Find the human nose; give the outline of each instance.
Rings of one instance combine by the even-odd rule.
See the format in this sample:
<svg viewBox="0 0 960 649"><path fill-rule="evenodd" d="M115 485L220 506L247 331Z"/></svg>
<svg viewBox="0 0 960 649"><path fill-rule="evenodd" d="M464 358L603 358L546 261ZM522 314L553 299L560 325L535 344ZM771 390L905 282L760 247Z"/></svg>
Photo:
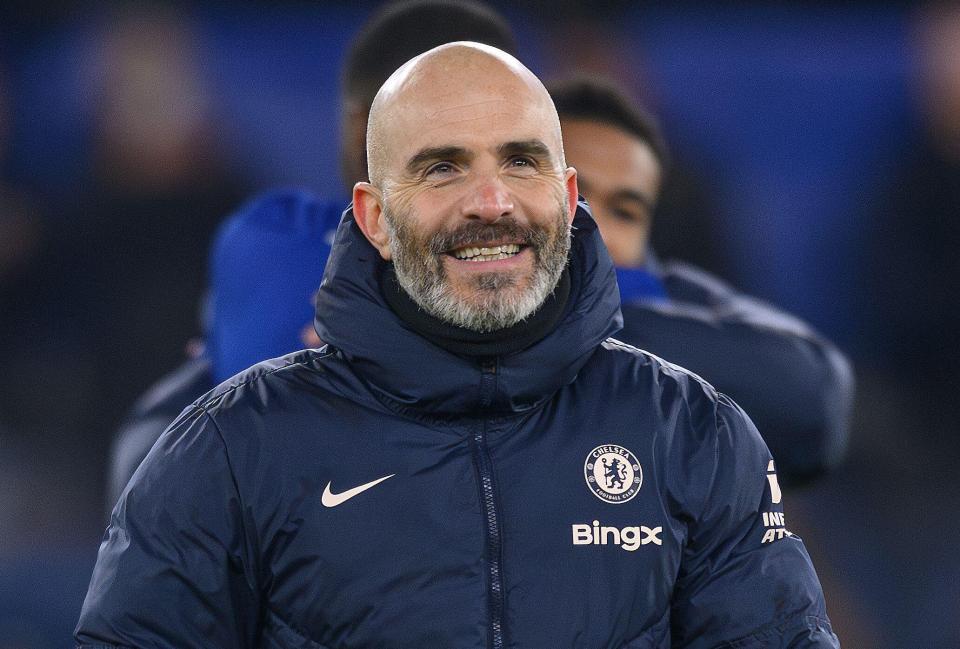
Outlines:
<svg viewBox="0 0 960 649"><path fill-rule="evenodd" d="M512 196L501 180L497 178L482 180L473 190L463 205L463 214L466 218L478 220L489 223L495 222L501 218L511 215L514 210L514 204Z"/></svg>

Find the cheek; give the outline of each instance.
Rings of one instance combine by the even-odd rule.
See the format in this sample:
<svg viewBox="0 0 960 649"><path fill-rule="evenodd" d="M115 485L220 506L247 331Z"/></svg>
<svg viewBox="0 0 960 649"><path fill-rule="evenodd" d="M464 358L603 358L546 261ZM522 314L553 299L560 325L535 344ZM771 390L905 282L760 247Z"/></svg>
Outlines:
<svg viewBox="0 0 960 649"><path fill-rule="evenodd" d="M636 224L610 219L603 220L597 219L602 238L615 262L619 264L627 263L627 260L634 258L643 247L645 238L643 227Z"/></svg>
<svg viewBox="0 0 960 649"><path fill-rule="evenodd" d="M400 191L391 195L389 206L393 214L401 214L408 220L408 227L414 231L418 238L428 238L441 229L451 214L455 214L457 209L457 202L448 192L426 189L419 187L410 191Z"/></svg>
<svg viewBox="0 0 960 649"><path fill-rule="evenodd" d="M548 201L550 206L555 207L564 197L566 193L566 187L562 178L544 174L527 177L507 177L506 183L519 199L532 202Z"/></svg>
<svg viewBox="0 0 960 649"><path fill-rule="evenodd" d="M532 222L543 224L556 221L558 210L563 206L566 194L563 182L539 179L524 179L522 183L517 181L511 188L515 204L519 209L520 214ZM568 215L564 213L564 219L567 220Z"/></svg>
<svg viewBox="0 0 960 649"><path fill-rule="evenodd" d="M641 246L645 247L647 242L649 239L651 230L648 225L643 225L638 228L637 238Z"/></svg>
<svg viewBox="0 0 960 649"><path fill-rule="evenodd" d="M408 187L398 184L392 184L384 191L383 200L389 211L395 214L402 214L409 218L417 214L417 202L420 192L418 192L416 187Z"/></svg>

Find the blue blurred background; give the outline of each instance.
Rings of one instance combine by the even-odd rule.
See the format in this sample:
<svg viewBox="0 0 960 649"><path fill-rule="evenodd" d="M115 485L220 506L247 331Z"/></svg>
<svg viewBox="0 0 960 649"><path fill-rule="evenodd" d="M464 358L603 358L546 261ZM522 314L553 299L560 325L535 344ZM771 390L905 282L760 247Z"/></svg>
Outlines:
<svg viewBox="0 0 960 649"><path fill-rule="evenodd" d="M845 647L960 647L960 560L956 557L960 491L952 483L959 445L955 421L960 223L960 8L955 4L737 3L726 6L690 3L643 7L631 2L493 2L520 35L521 58L544 79L599 72L622 83L662 119L677 163L655 226L654 243L661 256L693 260L745 290L804 317L854 358L860 387L850 457L837 472L787 496L788 521L806 539L827 592L829 611ZM68 646L105 522L106 467L111 437L133 400L157 378L179 365L199 332L207 249L216 224L252 192L278 185L308 187L329 198L347 196L338 166L339 72L347 42L380 2L124 3L83 10L66 3L10 3L0 10L0 648Z"/></svg>

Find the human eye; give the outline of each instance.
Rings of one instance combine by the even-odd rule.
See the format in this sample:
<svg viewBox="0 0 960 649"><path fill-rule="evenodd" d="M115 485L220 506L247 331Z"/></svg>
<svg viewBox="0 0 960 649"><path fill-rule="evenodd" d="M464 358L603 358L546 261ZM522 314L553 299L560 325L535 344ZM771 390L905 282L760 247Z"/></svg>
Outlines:
<svg viewBox="0 0 960 649"><path fill-rule="evenodd" d="M531 173L537 170L538 166L534 160L527 156L522 156L518 155L512 157L507 160L507 168L512 171L522 173Z"/></svg>
<svg viewBox="0 0 960 649"><path fill-rule="evenodd" d="M424 174L424 177L429 180L441 180L449 177L454 173L456 169L454 165L447 161L443 161L434 164L427 168Z"/></svg>
<svg viewBox="0 0 960 649"><path fill-rule="evenodd" d="M623 206L615 206L610 211L611 213L617 220L628 223L643 223L647 220L646 215L642 209Z"/></svg>

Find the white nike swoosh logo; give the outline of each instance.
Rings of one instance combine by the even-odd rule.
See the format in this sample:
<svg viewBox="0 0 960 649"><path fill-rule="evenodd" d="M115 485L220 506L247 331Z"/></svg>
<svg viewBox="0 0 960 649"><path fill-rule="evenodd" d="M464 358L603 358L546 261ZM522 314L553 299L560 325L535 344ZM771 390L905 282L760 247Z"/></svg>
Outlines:
<svg viewBox="0 0 960 649"><path fill-rule="evenodd" d="M332 482L328 482L322 495L322 504L329 508L335 507L361 493L394 476L396 474L391 474L340 493L336 494L332 493L331 488Z"/></svg>

